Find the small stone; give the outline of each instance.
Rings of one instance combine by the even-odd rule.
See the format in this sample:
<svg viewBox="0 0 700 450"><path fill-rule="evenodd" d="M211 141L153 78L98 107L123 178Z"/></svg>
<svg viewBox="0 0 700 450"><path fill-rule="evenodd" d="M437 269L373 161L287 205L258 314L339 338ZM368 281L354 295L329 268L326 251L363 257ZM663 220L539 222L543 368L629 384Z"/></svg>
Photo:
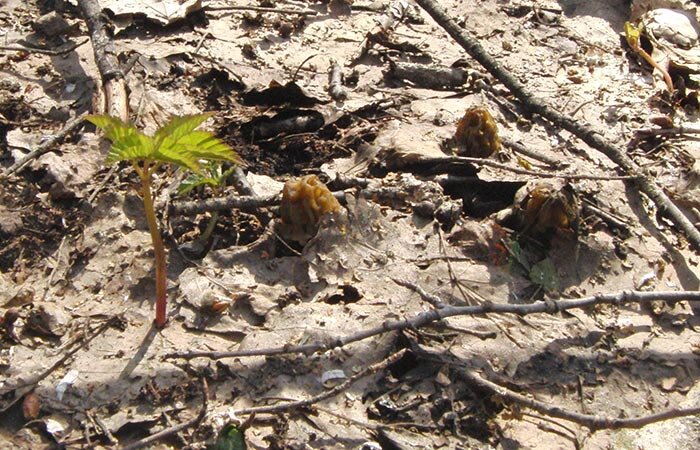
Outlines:
<svg viewBox="0 0 700 450"><path fill-rule="evenodd" d="M73 28L61 15L54 11L52 11L39 17L32 25L33 28L47 37L54 37L66 34Z"/></svg>

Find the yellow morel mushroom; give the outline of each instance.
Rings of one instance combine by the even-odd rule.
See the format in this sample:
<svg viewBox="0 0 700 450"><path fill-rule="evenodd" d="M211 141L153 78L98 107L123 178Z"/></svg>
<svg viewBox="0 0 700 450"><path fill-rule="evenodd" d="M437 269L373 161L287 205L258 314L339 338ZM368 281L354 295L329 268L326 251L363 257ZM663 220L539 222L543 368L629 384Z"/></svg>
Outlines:
<svg viewBox="0 0 700 450"><path fill-rule="evenodd" d="M341 211L341 205L324 183L315 175L308 175L299 179L286 181L282 193L282 200L280 206L280 213L283 224L295 231L291 234L295 236L295 240L302 242L315 235L320 218L325 214Z"/></svg>
<svg viewBox="0 0 700 450"><path fill-rule="evenodd" d="M458 123L456 132L453 139L456 146L456 153L460 156L482 158L486 158L501 150L501 143L498 133L497 125L491 114L484 107L474 107L467 110L465 114Z"/></svg>

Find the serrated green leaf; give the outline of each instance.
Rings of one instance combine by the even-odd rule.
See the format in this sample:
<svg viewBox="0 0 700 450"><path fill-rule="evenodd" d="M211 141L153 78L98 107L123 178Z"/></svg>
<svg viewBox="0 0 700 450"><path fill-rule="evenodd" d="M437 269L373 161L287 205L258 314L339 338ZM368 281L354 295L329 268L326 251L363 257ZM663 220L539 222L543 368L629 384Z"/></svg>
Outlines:
<svg viewBox="0 0 700 450"><path fill-rule="evenodd" d="M200 160L209 160L228 161L238 164L243 164L236 152L223 142L207 131L195 131L211 114L206 113L173 118L169 123L159 129L153 137L147 135L138 130L134 125L127 124L116 118L104 115L87 116L88 120L104 131L105 135L113 144L106 162L111 163L123 160L151 160L169 163L185 167L196 173L201 172Z"/></svg>
<svg viewBox="0 0 700 450"><path fill-rule="evenodd" d="M221 163L217 161L212 161L205 165L203 171L208 175L197 174L193 174L180 183L177 190L179 194L186 194L190 192L194 189L203 186L210 186L216 190L217 189L225 186L227 178L236 170L236 166L233 166L224 171Z"/></svg>
<svg viewBox="0 0 700 450"><path fill-rule="evenodd" d="M190 192L194 189L203 186L209 186L216 187L220 185L219 180L209 177L205 177L195 174L194 174L181 182L177 189L179 194L186 194Z"/></svg>
<svg viewBox="0 0 700 450"><path fill-rule="evenodd" d="M142 133L133 124L127 124L116 118L104 115L92 115L85 118L103 131L105 135L112 143L112 147L107 157L107 162L111 163L123 160L127 160L148 159L153 157L155 147L153 138Z"/></svg>
<svg viewBox="0 0 700 450"><path fill-rule="evenodd" d="M202 159L224 161L229 161L240 165L242 162L236 153L229 146L209 132L205 131L191 131L193 132L181 136L178 140L167 138L163 141L163 145L167 144L180 147L198 159Z"/></svg>
<svg viewBox="0 0 700 450"><path fill-rule="evenodd" d="M210 117L212 116L212 113L203 113L203 114L179 116L174 117L165 125L158 130L154 136L158 145L160 145L165 138L169 138L176 142L183 136L189 134Z"/></svg>
<svg viewBox="0 0 700 450"><path fill-rule="evenodd" d="M182 147L174 146L167 147L162 145L154 152L154 159L164 162L175 164L186 168L196 173L201 173L201 166L197 157L186 151Z"/></svg>

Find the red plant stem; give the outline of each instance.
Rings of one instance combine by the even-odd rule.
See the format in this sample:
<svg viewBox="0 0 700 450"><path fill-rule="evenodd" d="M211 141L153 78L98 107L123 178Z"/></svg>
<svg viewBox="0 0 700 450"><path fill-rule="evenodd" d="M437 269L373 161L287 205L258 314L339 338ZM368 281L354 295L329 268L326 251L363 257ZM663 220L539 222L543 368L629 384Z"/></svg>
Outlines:
<svg viewBox="0 0 700 450"><path fill-rule="evenodd" d="M149 167L149 162L145 162L143 168L138 167L135 163L135 168L141 179L142 185L142 194L145 212L154 250L155 256L156 290L156 301L155 305L156 311L155 323L156 327L161 328L165 326L166 320L166 253L156 218L151 190L151 175L157 166Z"/></svg>

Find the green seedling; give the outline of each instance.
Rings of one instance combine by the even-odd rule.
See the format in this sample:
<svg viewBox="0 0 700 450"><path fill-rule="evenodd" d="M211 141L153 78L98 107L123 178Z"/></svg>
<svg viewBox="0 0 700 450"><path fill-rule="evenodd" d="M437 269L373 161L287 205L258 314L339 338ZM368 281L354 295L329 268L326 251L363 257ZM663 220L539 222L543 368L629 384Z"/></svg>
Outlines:
<svg viewBox="0 0 700 450"><path fill-rule="evenodd" d="M225 187L227 178L235 171L237 166L235 165L226 170L223 169L221 162L215 161L205 165L201 173L194 173L184 180L178 188L178 193L182 195L189 193L196 188L208 186L210 187L214 196L221 196ZM206 243L209 239L214 229L219 217L218 211L214 211L211 216L204 231L200 237L201 243Z"/></svg>
<svg viewBox="0 0 700 450"><path fill-rule="evenodd" d="M652 56L643 49L641 45L641 40L642 28L636 26L629 22L625 22L624 27L626 40L630 48L639 55L653 67L659 71L662 75L670 93L674 92L673 82L667 70L654 60Z"/></svg>
<svg viewBox="0 0 700 450"><path fill-rule="evenodd" d="M202 161L230 161L240 165L241 160L233 149L209 132L195 129L212 115L207 113L195 115L176 117L162 127L152 136L144 134L131 124L127 124L116 118L104 115L87 116L87 120L103 130L106 138L112 142L112 147L107 157L106 163L116 163L122 161L129 161L141 182L140 191L155 255L156 293L156 310L155 325L161 329L166 322L166 254L156 217L151 186L152 176L163 164L172 164L189 169L195 173L202 173Z"/></svg>
<svg viewBox="0 0 700 450"><path fill-rule="evenodd" d="M205 450L246 450L247 448L243 432L236 426L232 424L228 424L222 428L217 439L214 443L207 446Z"/></svg>

